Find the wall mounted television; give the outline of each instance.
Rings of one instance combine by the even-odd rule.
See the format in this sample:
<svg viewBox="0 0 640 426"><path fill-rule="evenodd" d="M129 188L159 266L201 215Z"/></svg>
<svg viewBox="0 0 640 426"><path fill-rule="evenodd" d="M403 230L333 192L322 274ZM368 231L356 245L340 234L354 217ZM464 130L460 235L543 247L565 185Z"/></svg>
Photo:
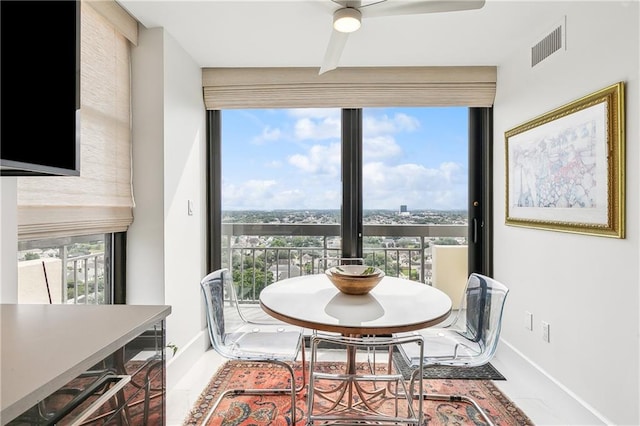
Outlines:
<svg viewBox="0 0 640 426"><path fill-rule="evenodd" d="M80 172L80 1L13 1L1 0L0 8L0 176L45 176L66 175L77 176Z"/></svg>

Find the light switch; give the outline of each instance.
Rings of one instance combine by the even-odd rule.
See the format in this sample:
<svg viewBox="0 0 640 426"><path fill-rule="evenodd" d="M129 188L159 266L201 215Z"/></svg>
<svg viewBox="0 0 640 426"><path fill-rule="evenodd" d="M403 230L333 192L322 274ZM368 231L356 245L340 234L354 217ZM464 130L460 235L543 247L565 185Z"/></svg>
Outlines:
<svg viewBox="0 0 640 426"><path fill-rule="evenodd" d="M193 215L193 206L194 208L193 200L188 200L188 215L191 216Z"/></svg>
<svg viewBox="0 0 640 426"><path fill-rule="evenodd" d="M544 321L541 322L542 328L542 337L545 342L550 342L550 324Z"/></svg>
<svg viewBox="0 0 640 426"><path fill-rule="evenodd" d="M524 325L526 329L531 330L533 330L533 315L531 312L525 311L524 321Z"/></svg>

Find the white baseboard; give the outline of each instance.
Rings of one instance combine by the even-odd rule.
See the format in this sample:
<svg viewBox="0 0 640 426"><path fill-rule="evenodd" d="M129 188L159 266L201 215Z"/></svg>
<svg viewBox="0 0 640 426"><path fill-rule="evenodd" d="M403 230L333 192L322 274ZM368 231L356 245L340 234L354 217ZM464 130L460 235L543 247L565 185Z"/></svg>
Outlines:
<svg viewBox="0 0 640 426"><path fill-rule="evenodd" d="M206 330L201 330L198 334L191 339L187 344L179 348L175 355L167 361L166 376L167 383L166 385L167 391L171 391L181 379L203 355L210 345L209 337Z"/></svg>
<svg viewBox="0 0 640 426"><path fill-rule="evenodd" d="M508 342L501 338L498 351L492 364L507 377L507 381L501 385L500 381L493 382L499 387L507 389L511 386L508 382L520 378L527 382L524 390L511 391L516 395L508 395L532 420L536 424L545 425L556 424L565 426L570 425L609 425L614 424L598 411ZM526 405L532 401L538 401L538 404L533 403L528 411ZM546 410L550 413L542 412Z"/></svg>

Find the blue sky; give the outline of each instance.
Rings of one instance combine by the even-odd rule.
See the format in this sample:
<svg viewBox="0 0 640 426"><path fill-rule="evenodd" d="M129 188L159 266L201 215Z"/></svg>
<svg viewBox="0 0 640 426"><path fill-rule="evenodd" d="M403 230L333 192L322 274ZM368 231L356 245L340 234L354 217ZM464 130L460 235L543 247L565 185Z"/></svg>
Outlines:
<svg viewBox="0 0 640 426"><path fill-rule="evenodd" d="M340 180L340 121L341 113L339 109L271 109L267 110L225 110L222 114L222 138L223 210L327 209L339 209L341 201ZM364 208L398 210L401 204L406 204L410 210L427 209L467 209L468 137L467 108L372 108L363 110L363 145L364 155L363 176Z"/></svg>

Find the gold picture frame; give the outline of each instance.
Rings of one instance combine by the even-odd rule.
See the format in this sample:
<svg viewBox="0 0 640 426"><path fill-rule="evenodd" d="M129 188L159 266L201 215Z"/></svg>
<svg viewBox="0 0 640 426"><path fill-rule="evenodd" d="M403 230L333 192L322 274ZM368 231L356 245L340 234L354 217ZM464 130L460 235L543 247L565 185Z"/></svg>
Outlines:
<svg viewBox="0 0 640 426"><path fill-rule="evenodd" d="M506 158L506 224L510 225L617 238L625 238L625 133L624 82L619 82L547 113L505 132Z"/></svg>

